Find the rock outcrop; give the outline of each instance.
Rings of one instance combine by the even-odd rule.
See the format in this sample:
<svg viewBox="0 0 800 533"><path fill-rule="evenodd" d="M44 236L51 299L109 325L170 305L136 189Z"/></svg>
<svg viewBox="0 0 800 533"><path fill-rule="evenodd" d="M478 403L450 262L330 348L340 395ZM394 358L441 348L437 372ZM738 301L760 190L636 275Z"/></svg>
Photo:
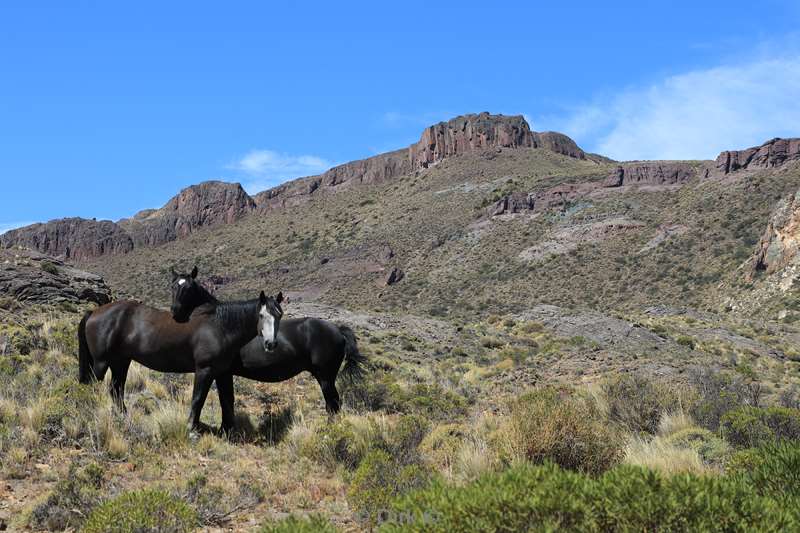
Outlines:
<svg viewBox="0 0 800 533"><path fill-rule="evenodd" d="M756 246L756 250L748 263L749 267L747 275L748 280L752 280L759 271L771 274L785 268L797 258L800 247L800 190L791 196L780 201L776 207L769 221L765 232Z"/></svg>
<svg viewBox="0 0 800 533"><path fill-rule="evenodd" d="M51 304L62 302L93 302L99 304L108 303L111 299L111 292L101 276L70 267L59 260L36 252L16 250L0 250L0 297L10 297L20 302Z"/></svg>
<svg viewBox="0 0 800 533"><path fill-rule="evenodd" d="M233 223L248 214L256 208L255 202L238 183L229 183L217 181L208 181L184 189L159 210L149 210L139 213L132 218L119 221L118 225L131 236L135 246L155 246L185 237L203 227Z"/></svg>
<svg viewBox="0 0 800 533"><path fill-rule="evenodd" d="M745 169L768 169L778 167L792 161L800 161L800 138L783 139L775 138L760 146L738 151L724 151L716 158L716 169L721 173L726 174Z"/></svg>
<svg viewBox="0 0 800 533"><path fill-rule="evenodd" d="M71 218L55 220L42 224L36 224L7 232L0 236L0 248L25 248L56 257L78 261L109 254L127 253L139 246L155 246L187 236L202 227L234 222L255 209L256 205L239 184L209 181L184 189L160 209L143 211L130 218L116 222Z"/></svg>
<svg viewBox="0 0 800 533"><path fill-rule="evenodd" d="M587 156L573 140L562 134L554 132L533 132L522 116L491 115L487 113L460 116L424 129L419 141L407 148L334 167L321 175L301 178L257 194L254 198L260 208L271 209L299 205L309 200L316 191L338 191L355 184L380 182L427 168L440 162L446 158L468 153L507 148L540 148L583 160Z"/></svg>
<svg viewBox="0 0 800 533"><path fill-rule="evenodd" d="M672 185L686 183L697 175L697 169L689 163L677 161L673 162L663 161L643 161L626 163L618 166L608 177L604 183L605 187L617 187L631 185Z"/></svg>
<svg viewBox="0 0 800 533"><path fill-rule="evenodd" d="M115 223L107 220L100 221L78 218L66 218L40 223L9 231L0 236L0 248L24 247L51 256L79 260L107 254L127 253L133 249L134 245L132 237Z"/></svg>

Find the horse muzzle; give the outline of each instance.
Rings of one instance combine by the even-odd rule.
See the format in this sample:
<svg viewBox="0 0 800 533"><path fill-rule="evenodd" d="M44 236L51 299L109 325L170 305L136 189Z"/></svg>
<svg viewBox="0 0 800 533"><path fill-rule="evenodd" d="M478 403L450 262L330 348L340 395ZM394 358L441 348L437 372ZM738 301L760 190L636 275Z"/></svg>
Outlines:
<svg viewBox="0 0 800 533"><path fill-rule="evenodd" d="M264 342L264 348L266 351L270 351L274 350L277 346L277 342L273 341L269 341L271 342Z"/></svg>

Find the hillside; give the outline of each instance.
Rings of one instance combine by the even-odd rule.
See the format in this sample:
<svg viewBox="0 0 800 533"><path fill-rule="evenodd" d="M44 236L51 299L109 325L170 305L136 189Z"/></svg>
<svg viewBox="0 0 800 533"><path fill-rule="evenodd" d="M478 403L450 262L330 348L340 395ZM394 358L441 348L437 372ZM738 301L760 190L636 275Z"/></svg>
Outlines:
<svg viewBox="0 0 800 533"><path fill-rule="evenodd" d="M250 197L236 184L209 182L187 188L162 207L120 222L66 219L16 230L0 236L0 453L0 527L58 530L112 523L126 495L148 494L160 508L179 509L187 530L362 531L382 523L381 514L433 509L435 523L383 524L383 530L457 530L466 505L476 525L497 506L520 505L520 513L501 513L509 531L522 527L515 517L535 517L555 529L715 529L722 523L748 530L769 523L774 530L792 529L800 520L790 482L800 436L800 308L795 280L800 274L800 141L777 139L707 161L615 161L586 152L562 134L533 132L521 117L467 115L425 129L419 142L405 149L342 165L319 176L304 177ZM314 316L351 325L371 365L363 384L339 383L346 409L328 420L317 381L305 374L275 385L235 379L238 432L230 440L214 434L190 435L184 426L191 386L190 376L161 374L133 365L127 383L128 414L115 412L104 385L77 385L74 332L82 311L112 293L162 307L168 305L171 266L186 271L197 264L201 281L222 299L284 290L287 316ZM220 424L219 404L212 392L203 416L209 427ZM526 497L545 486L558 500ZM487 489L512 499L498 503L484 495ZM773 441L795 442L775 451ZM763 486L761 474L780 481Z"/></svg>

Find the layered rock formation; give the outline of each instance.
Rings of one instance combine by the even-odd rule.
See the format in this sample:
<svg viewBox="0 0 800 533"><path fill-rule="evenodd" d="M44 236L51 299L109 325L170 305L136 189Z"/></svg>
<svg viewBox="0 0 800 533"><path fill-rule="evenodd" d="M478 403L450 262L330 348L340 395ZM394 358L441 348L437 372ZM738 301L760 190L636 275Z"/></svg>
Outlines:
<svg viewBox="0 0 800 533"><path fill-rule="evenodd" d="M643 161L620 164L604 181L591 181L559 185L542 190L529 193L517 192L505 196L488 208L488 215L493 216L531 211L536 212L545 210L564 209L580 198L586 196L599 189L620 187L649 185L656 186L684 184L698 176L698 167L690 163L682 162Z"/></svg>
<svg viewBox="0 0 800 533"><path fill-rule="evenodd" d="M697 168L689 163L677 161L673 162L657 161L642 161L622 164L615 169L602 184L607 187L615 187L631 185L672 185L685 183L697 175Z"/></svg>
<svg viewBox="0 0 800 533"><path fill-rule="evenodd" d="M0 248L22 247L56 257L74 260L82 260L103 255L127 253L139 246L155 246L184 237L202 227L234 222L255 209L256 205L239 184L210 181L186 188L158 210L145 210L128 219L117 222L71 218L55 220L42 224L36 224L7 232L0 236Z"/></svg>
<svg viewBox="0 0 800 533"><path fill-rule="evenodd" d="M778 167L792 161L800 161L800 138L783 139L775 138L760 146L738 151L724 151L716 158L716 169L723 174L745 169L766 169Z"/></svg>
<svg viewBox="0 0 800 533"><path fill-rule="evenodd" d="M0 251L0 296L9 297L21 302L48 304L63 302L93 302L99 304L108 303L111 299L111 291L102 278L98 275L73 268L54 258L35 252L14 250L16 251Z"/></svg>
<svg viewBox="0 0 800 533"><path fill-rule="evenodd" d="M461 116L429 127L424 130L419 141L404 150L399 150L334 167L321 175L301 178L257 194L254 198L260 208L269 209L298 205L308 201L313 193L319 190L327 191L340 190L355 184L381 182L395 177L409 174L436 164L447 158L467 153L506 148L542 148L571 157L583 159L587 156L573 140L562 134L554 132L533 132L522 116L492 115L488 113L480 113Z"/></svg>
<svg viewBox="0 0 800 533"><path fill-rule="evenodd" d="M758 272L774 273L786 267L796 259L800 248L800 190L793 195L780 201L776 207L749 263L747 278L752 280Z"/></svg>
<svg viewBox="0 0 800 533"><path fill-rule="evenodd" d="M100 221L78 218L67 218L32 225L10 231L0 235L0 248L22 247L38 251L51 256L70 258L78 260L108 254L126 253L132 250L134 245L132 237L116 224L108 220Z"/></svg>

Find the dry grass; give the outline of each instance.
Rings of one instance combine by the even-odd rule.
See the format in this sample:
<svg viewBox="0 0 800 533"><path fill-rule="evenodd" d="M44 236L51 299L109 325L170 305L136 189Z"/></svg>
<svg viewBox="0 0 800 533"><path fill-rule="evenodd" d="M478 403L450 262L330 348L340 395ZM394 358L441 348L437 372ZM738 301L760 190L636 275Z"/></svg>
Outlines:
<svg viewBox="0 0 800 533"><path fill-rule="evenodd" d="M667 474L686 473L704 474L709 471L697 451L689 448L680 448L666 442L662 437L657 436L649 440L635 437L630 440L625 449L624 462L628 464L647 467Z"/></svg>

